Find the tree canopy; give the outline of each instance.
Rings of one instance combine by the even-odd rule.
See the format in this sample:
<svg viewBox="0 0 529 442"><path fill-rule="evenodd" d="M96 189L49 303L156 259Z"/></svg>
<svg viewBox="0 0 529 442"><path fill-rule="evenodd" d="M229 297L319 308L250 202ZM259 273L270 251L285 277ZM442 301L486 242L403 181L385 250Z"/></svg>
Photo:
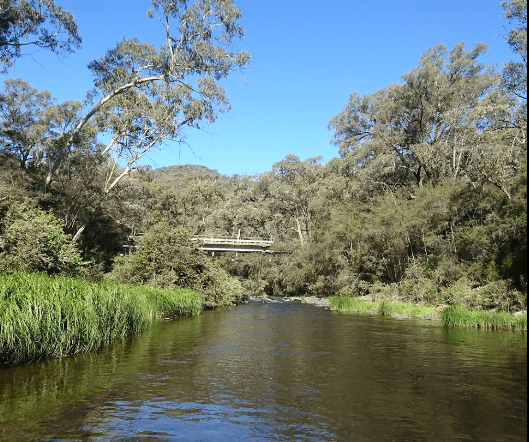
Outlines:
<svg viewBox="0 0 529 442"><path fill-rule="evenodd" d="M57 54L62 55L70 53L79 48L82 40L78 33L78 26L72 13L56 5L54 0L0 0L0 69L5 73L20 56L24 55L24 47L35 47L47 49Z"/></svg>

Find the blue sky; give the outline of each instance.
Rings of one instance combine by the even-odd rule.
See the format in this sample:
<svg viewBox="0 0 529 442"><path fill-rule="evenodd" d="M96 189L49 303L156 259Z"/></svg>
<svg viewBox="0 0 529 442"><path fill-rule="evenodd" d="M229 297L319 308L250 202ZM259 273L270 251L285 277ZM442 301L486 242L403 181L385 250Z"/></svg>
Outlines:
<svg viewBox="0 0 529 442"><path fill-rule="evenodd" d="M187 141L193 152L186 147L170 146L152 153L146 161L155 168L179 164L198 164L217 170L223 174L255 174L270 170L273 164L289 154L295 154L304 159L321 155L327 161L338 155L337 148L330 143L333 133L326 128L332 117L342 110L352 92L371 93L399 81L401 76L416 66L424 51L433 46L443 43L449 48L464 40L469 50L477 41L487 43L491 49L482 61L500 64L498 68L513 57L503 36L509 25L503 17L499 0L470 1L416 0L401 2L384 0L374 1L332 0L234 0L244 15L241 21L247 36L236 44L253 54L252 63L243 75L237 74L223 82L233 109L203 131L187 130ZM83 100L85 93L94 85L87 64L102 55L124 37L154 42L162 29L157 21L148 19L146 11L150 6L150 0L56 0L56 4L74 12L84 44L78 52L63 59L42 51L35 51L19 60L4 78L21 77L39 90L47 89L59 100Z"/></svg>

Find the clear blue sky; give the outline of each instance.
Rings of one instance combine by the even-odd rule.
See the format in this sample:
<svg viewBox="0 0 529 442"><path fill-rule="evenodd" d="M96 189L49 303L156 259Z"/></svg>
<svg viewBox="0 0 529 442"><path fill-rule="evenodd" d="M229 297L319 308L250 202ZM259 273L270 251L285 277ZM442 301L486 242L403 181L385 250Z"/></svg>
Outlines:
<svg viewBox="0 0 529 442"><path fill-rule="evenodd" d="M503 65L512 55L503 36L508 23L503 18L499 0L413 0L402 2L390 0L366 1L342 0L234 0L243 13L241 24L246 28L246 37L237 44L253 54L251 66L241 75L237 75L224 82L233 110L202 132L187 129L187 141L195 154L185 147L167 147L151 154L148 161L154 168L179 164L201 164L227 175L260 173L270 170L273 164L289 154L295 154L304 159L321 155L326 162L337 155L337 148L329 143L333 133L326 128L332 117L342 110L352 92L363 94L374 92L400 80L400 76L413 68L427 49L442 42L449 48L464 40L469 50L476 42L488 43L491 51L481 60ZM60 102L67 99L81 100L93 84L87 64L102 55L124 36L151 42L155 42L162 29L157 21L148 19L145 11L150 7L150 0L56 0L56 4L74 12L84 44L80 50L64 59L38 50L18 61L5 77L19 77L41 90L48 89Z"/></svg>

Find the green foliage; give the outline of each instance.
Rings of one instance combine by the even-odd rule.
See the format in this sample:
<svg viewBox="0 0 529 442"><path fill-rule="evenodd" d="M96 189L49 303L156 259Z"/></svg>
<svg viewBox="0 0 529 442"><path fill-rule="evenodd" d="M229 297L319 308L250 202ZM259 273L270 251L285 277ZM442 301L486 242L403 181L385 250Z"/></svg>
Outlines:
<svg viewBox="0 0 529 442"><path fill-rule="evenodd" d="M64 233L60 221L56 219L53 213L46 213L36 208L30 208L13 204L4 207L0 217L0 271L10 273L19 271L30 272L46 272L51 275L60 273L70 275L80 275L82 261L79 253L68 234Z"/></svg>
<svg viewBox="0 0 529 442"><path fill-rule="evenodd" d="M522 113L526 120L527 103L527 2L523 0L510 0L501 2L504 16L511 22L516 23L520 27L513 28L508 32L507 39L509 46L521 61L511 61L505 64L503 71L504 83L506 90L521 100Z"/></svg>
<svg viewBox="0 0 529 442"><path fill-rule="evenodd" d="M527 308L527 294L511 288L506 280L493 281L481 285L463 277L453 283L441 293L440 298L441 302L448 304L454 304L462 305L468 308L481 310L498 309L508 312L523 310Z"/></svg>
<svg viewBox="0 0 529 442"><path fill-rule="evenodd" d="M69 53L80 47L81 39L78 34L75 18L71 12L55 5L54 0L0 0L0 11L2 18L0 25L0 62L1 70L4 74L22 54L21 49L29 45L47 49L58 54Z"/></svg>
<svg viewBox="0 0 529 442"><path fill-rule="evenodd" d="M136 284L149 284L155 287L163 289L181 287L191 288L204 294L204 302L206 306L229 305L239 300L242 295L242 288L238 280L232 277L224 270L218 267L201 252L196 247L191 240L189 232L183 229L173 227L166 222L159 222L138 239L136 252L116 259L114 269L110 277L121 283Z"/></svg>
<svg viewBox="0 0 529 442"><path fill-rule="evenodd" d="M51 277L41 274L16 273L11 275L0 274L0 365L17 363L41 358L47 356L57 356L93 350L115 338L120 338L143 331L149 327L154 319L163 317L198 313L202 306L201 296L196 292L187 289L163 291L146 286L130 286L118 285L111 282L91 283L82 280L62 277Z"/></svg>
<svg viewBox="0 0 529 442"><path fill-rule="evenodd" d="M164 140L182 141L184 137L183 130L187 127L200 128L203 122L211 123L217 120L218 114L229 111L230 105L224 89L218 82L249 63L251 56L248 52L233 50L234 42L244 36L244 29L238 22L242 15L232 0L188 1L157 0L152 2L153 9L149 11L149 17L158 19L164 24L159 45L124 38L99 58L88 65L94 76L95 89L90 92L91 104L77 123L60 141L60 151L51 162L49 171L41 186L41 191L45 192L54 179L57 172L70 156L76 138L88 125L92 125L108 135L110 143L96 155L112 156L115 164L123 164L122 168L111 168L104 184L103 198L126 176L137 166L137 162L153 147L162 145Z"/></svg>
<svg viewBox="0 0 529 442"><path fill-rule="evenodd" d="M32 201L61 220L66 232L73 234L85 260L84 275L96 281L113 268L112 277L125 283L148 283L158 288L190 287L204 293L206 306L232 304L244 292L273 295L368 296L377 301L405 301L411 304L460 304L473 309L514 312L527 309L527 157L526 134L526 69L519 69L526 61L526 3L514 0L501 3L506 18L517 26L506 35L507 42L523 59L506 65L502 74L480 61L487 47L481 43L467 50L462 42L450 49L440 45L426 51L416 67L401 77L401 81L366 96L353 93L343 110L330 123L340 155L324 166L320 157L304 159L292 154L273 164L272 170L257 176L221 176L217 171L199 166L138 167L136 161L166 137L180 141L186 126L199 127L230 107L219 80L248 63L249 53L230 50L231 43L244 34L238 23L241 15L231 0L201 2L157 0L151 13L167 24L165 45L157 46L127 39L89 65L97 81L91 109L82 109L79 103L54 104L48 93L37 91L21 80L6 80L0 102L0 201ZM63 258L55 258L60 229L41 213L24 209L19 215L3 213L0 267L38 269L54 274L80 267L65 242ZM216 254L214 259L196 250L191 235L274 238L273 254ZM143 233L134 254L118 257L125 237ZM96 140L102 130L111 141L107 146L98 146ZM30 194L48 173L39 199ZM25 258L35 249L42 258L34 262ZM70 122L82 123L75 130ZM185 77L196 83L185 85Z"/></svg>

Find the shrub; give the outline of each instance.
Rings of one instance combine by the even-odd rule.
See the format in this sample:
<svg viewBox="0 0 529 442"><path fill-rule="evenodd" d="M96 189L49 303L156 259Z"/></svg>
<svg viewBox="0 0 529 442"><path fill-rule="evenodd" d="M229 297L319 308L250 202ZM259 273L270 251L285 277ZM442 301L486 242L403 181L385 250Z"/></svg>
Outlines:
<svg viewBox="0 0 529 442"><path fill-rule="evenodd" d="M160 222L147 231L138 241L136 252L130 255L117 258L110 278L124 284L148 284L159 289L171 289L181 287L194 289L204 294L204 305L209 306L229 305L241 299L243 290L242 286L238 279L231 276L206 257L203 252L197 250L196 245L191 241L189 232L183 229L173 227L165 222Z"/></svg>
<svg viewBox="0 0 529 442"><path fill-rule="evenodd" d="M71 240L70 236L64 233L61 224L52 213L46 213L36 208L31 208L12 204L4 207L0 221L0 272L12 273L17 271L32 272L45 272L50 275L57 274L80 275L82 262L80 254Z"/></svg>

